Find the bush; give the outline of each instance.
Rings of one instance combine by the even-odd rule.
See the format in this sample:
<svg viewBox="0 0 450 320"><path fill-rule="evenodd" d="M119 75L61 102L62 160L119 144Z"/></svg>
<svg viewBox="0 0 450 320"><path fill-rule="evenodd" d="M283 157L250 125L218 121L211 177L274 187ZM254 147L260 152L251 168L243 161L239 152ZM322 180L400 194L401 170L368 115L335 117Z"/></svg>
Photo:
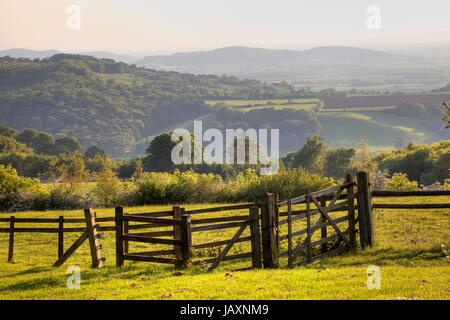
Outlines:
<svg viewBox="0 0 450 320"><path fill-rule="evenodd" d="M120 190L121 186L121 182L117 177L113 170L113 165L112 161L105 160L104 162L103 169L96 175L97 185L95 191L96 197L99 204L105 207L111 206L116 204Z"/></svg>
<svg viewBox="0 0 450 320"><path fill-rule="evenodd" d="M403 173L395 173L392 177L386 184L386 190L399 191L411 191L418 190L418 183L415 181L411 181L409 180L407 175Z"/></svg>
<svg viewBox="0 0 450 320"><path fill-rule="evenodd" d="M32 209L39 210L44 209L47 205L48 193L37 180L34 180L30 178L22 177L17 174L17 171L10 166L6 167L0 164L0 211L9 211L28 210Z"/></svg>
<svg viewBox="0 0 450 320"><path fill-rule="evenodd" d="M297 169L281 172L275 175L259 177L252 169L248 169L240 174L234 179L223 182L219 175L209 174L200 174L189 171L181 173L178 171L172 174L166 173L145 173L142 178L137 181L135 194L138 204L196 203L207 202L231 202L254 201L264 196L266 192L278 193L282 198L286 198L290 192L293 195L304 194L307 189L314 191L328 187L334 184L333 180L329 178L324 178L319 175L312 174L302 169Z"/></svg>

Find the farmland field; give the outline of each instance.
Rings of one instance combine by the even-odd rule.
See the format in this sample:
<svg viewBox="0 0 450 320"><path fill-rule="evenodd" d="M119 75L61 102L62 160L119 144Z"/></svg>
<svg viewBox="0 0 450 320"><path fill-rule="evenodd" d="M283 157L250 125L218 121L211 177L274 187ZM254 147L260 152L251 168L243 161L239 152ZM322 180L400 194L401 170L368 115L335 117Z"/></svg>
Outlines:
<svg viewBox="0 0 450 320"><path fill-rule="evenodd" d="M450 247L450 217L448 209L420 210L378 210L374 211L376 220L376 246L370 249L324 260L289 270L285 268L285 261L280 261L283 267L277 270L232 271L238 268L249 266L249 261L225 263L212 273L208 274L201 265L174 275L173 267L139 262L127 262L122 270L115 269L114 233L105 233L106 237L102 242L107 268L100 270L91 270L87 243L61 268L50 267L56 258L56 235L16 234L15 264L6 263L7 249L7 234L0 234L1 277L0 286L0 299L450 299L450 259L446 258ZM66 267L73 264L81 267L81 290L69 290L66 286L67 277ZM366 268L373 264L381 267L381 289L369 290L366 285L367 277ZM61 212L33 212L15 213L16 217L56 217L62 214L67 217L82 217L81 210ZM448 197L410 198L408 202L448 203ZM161 206L127 208L127 212L155 211L169 208ZM113 215L113 209L100 209L96 211L100 217ZM390 198L373 201L397 203L405 199ZM186 205L187 209L214 206L213 205ZM75 239L75 235L66 238L66 247ZM221 235L228 238L233 234L233 230ZM244 214L244 210L231 214Z"/></svg>
<svg viewBox="0 0 450 320"><path fill-rule="evenodd" d="M370 140L371 149L388 149L393 147L395 138L403 136L407 137L416 143L422 143L429 139L434 138L433 133L422 126L418 120L392 115L387 115L380 112L327 112L325 113L320 113L318 117L322 127L320 134L325 138L325 141L331 145L354 146L361 142L359 137L366 137Z"/></svg>

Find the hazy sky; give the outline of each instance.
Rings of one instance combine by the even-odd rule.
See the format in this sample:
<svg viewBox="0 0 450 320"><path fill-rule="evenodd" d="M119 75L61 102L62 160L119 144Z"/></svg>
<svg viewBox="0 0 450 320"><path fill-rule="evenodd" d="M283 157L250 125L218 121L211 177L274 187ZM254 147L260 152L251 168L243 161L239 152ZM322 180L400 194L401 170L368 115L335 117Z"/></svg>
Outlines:
<svg viewBox="0 0 450 320"><path fill-rule="evenodd" d="M371 0L308 0L167 0L0 0L0 49L12 48L51 49L66 51L82 51L103 50L133 54L201 50L233 45L273 48L285 48L298 49L321 45L347 45L381 49L426 46L450 46L450 0ZM71 5L78 5L81 11L81 29L71 31L67 26L67 7ZM366 10L371 5L377 5L381 10L381 29L369 30L366 24L368 17Z"/></svg>

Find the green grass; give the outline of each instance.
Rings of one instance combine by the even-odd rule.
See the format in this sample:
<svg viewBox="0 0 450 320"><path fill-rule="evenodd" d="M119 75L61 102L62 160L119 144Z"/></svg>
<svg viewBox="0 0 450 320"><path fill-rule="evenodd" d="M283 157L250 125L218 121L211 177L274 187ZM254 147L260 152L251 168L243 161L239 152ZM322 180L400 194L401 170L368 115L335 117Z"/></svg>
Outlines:
<svg viewBox="0 0 450 320"><path fill-rule="evenodd" d="M407 141L411 140L417 143L424 142L431 135L415 121L409 118L401 117L385 114L381 112L330 112L328 113L322 113L318 114L318 118L321 124L321 130L320 134L325 138L326 143L331 145L356 146L360 145L362 137L367 137L372 149L380 149L393 148L396 137L407 137Z"/></svg>
<svg viewBox="0 0 450 320"><path fill-rule="evenodd" d="M206 100L205 103L209 106L213 107L220 104L224 104L231 107L250 106L264 106L269 105L292 104L317 104L321 101L318 99L307 99L299 98L297 99L272 99L250 100L244 100L246 99L238 100Z"/></svg>
<svg viewBox="0 0 450 320"><path fill-rule="evenodd" d="M89 269L89 252L86 244L61 268L52 268L56 253L56 235L16 234L15 264L5 263L7 252L7 234L0 234L1 275L0 288L0 299L450 299L450 260L446 257L440 245L450 248L450 215L447 209L424 210L375 210L377 244L371 249L324 260L289 270L285 268L285 260L280 261L283 267L277 270L232 271L238 268L248 266L250 261L226 263L213 273L206 273L203 267L195 267L175 277L173 268L149 263L126 262L124 269L118 270L114 267L114 235L106 232L106 239L102 240L107 267L102 270ZM71 264L80 265L82 272L81 290L69 290L66 286L66 267ZM366 269L371 263L381 267L381 290L368 290L366 284L367 278ZM82 217L82 211L61 211L15 213L16 217L55 217L63 213L67 217ZM407 203L448 203L448 197L410 198ZM221 238L230 238L235 229L219 234L202 235L194 239L194 243ZM168 208L161 206L149 206L137 208L127 208L127 212L153 211ZM113 209L98 209L98 216L112 216ZM405 202L405 199L376 199L376 202ZM212 205L191 205L186 208L198 208ZM66 248L77 235L66 239ZM245 214L241 211L227 214ZM212 256L214 252L203 253Z"/></svg>

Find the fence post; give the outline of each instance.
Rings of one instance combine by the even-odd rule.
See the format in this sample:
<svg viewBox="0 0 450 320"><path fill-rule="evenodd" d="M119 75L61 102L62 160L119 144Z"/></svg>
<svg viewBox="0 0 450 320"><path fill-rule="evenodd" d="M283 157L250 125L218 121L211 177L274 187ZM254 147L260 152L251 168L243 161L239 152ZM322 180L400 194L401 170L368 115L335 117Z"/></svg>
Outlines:
<svg viewBox="0 0 450 320"><path fill-rule="evenodd" d="M252 263L252 267L260 269L262 267L261 254L261 237L260 233L259 212L259 208L255 206L250 208L249 210L251 241Z"/></svg>
<svg viewBox="0 0 450 320"><path fill-rule="evenodd" d="M182 246L180 245L175 244L174 247L174 251L176 259L175 266L177 268L183 268L182 250ZM174 240L178 240L182 241L182 232L181 225L179 224L174 224L173 227L174 236ZM182 220L182 215L180 206L173 206L172 211L173 209L173 220L181 222Z"/></svg>
<svg viewBox="0 0 450 320"><path fill-rule="evenodd" d="M288 215L287 219L288 227L288 235L287 233L288 239L288 267L291 268L293 267L293 253L292 234L292 208L291 193L289 193L288 196L288 204L287 202L288 208Z"/></svg>
<svg viewBox="0 0 450 320"><path fill-rule="evenodd" d="M128 240L124 240L123 243L124 249L124 253L127 254L129 253L129 242ZM129 221L124 221L123 227L124 229L124 234L130 233L129 232Z"/></svg>
<svg viewBox="0 0 450 320"><path fill-rule="evenodd" d="M64 252L64 216L59 216L58 229L58 258L59 260L62 256Z"/></svg>
<svg viewBox="0 0 450 320"><path fill-rule="evenodd" d="M312 259L312 255L311 236L311 219L310 200L310 194L309 190L307 190L306 195L306 207L307 229L306 239L307 253L307 262L310 263Z"/></svg>
<svg viewBox="0 0 450 320"><path fill-rule="evenodd" d="M264 268L278 268L278 243L277 239L278 229L278 223L275 210L275 196L268 192L262 202L261 212L262 216L262 240L263 258L263 262Z"/></svg>
<svg viewBox="0 0 450 320"><path fill-rule="evenodd" d="M181 245L182 267L187 268L191 266L192 252L192 241L191 220L190 215L185 215L185 209L181 208L182 219L181 220L181 235L182 247Z"/></svg>
<svg viewBox="0 0 450 320"><path fill-rule="evenodd" d="M349 227L349 231L350 233L349 238L352 249L355 250L356 248L356 238L355 217L355 205L354 200L355 202L354 189L354 185L352 185L347 188L347 192L348 196L347 195L348 205ZM354 183L354 179L352 175L348 174L346 177L346 183Z"/></svg>
<svg viewBox="0 0 450 320"><path fill-rule="evenodd" d="M362 249L363 249L374 244L374 231L372 211L371 196L369 181L369 177L367 172L358 172L357 177L357 182L358 194L357 198L358 202L358 211L360 231L360 240Z"/></svg>
<svg viewBox="0 0 450 320"><path fill-rule="evenodd" d="M9 238L8 259L8 263L13 263L14 242L14 232L15 218L16 217L12 216L10 218Z"/></svg>
<svg viewBox="0 0 450 320"><path fill-rule="evenodd" d="M103 263L105 259L102 257L101 253L100 234L98 231L98 226L96 222L94 209L88 208L84 210L86 222L86 231L87 231L90 248L92 263L92 268L100 268L105 267Z"/></svg>
<svg viewBox="0 0 450 320"><path fill-rule="evenodd" d="M324 225L321 229L321 239L323 239L327 238L327 225ZM326 242L321 245L321 251L322 253L326 253L328 249L328 243ZM323 197L320 199L320 203L323 208L327 208L327 201L325 197ZM327 222L327 220L325 216L321 214L320 219L321 222L326 224Z"/></svg>
<svg viewBox="0 0 450 320"><path fill-rule="evenodd" d="M120 206L115 208L115 216L116 238L116 266L121 268L124 264L123 252L123 239L124 229L123 212L123 208L124 207Z"/></svg>

